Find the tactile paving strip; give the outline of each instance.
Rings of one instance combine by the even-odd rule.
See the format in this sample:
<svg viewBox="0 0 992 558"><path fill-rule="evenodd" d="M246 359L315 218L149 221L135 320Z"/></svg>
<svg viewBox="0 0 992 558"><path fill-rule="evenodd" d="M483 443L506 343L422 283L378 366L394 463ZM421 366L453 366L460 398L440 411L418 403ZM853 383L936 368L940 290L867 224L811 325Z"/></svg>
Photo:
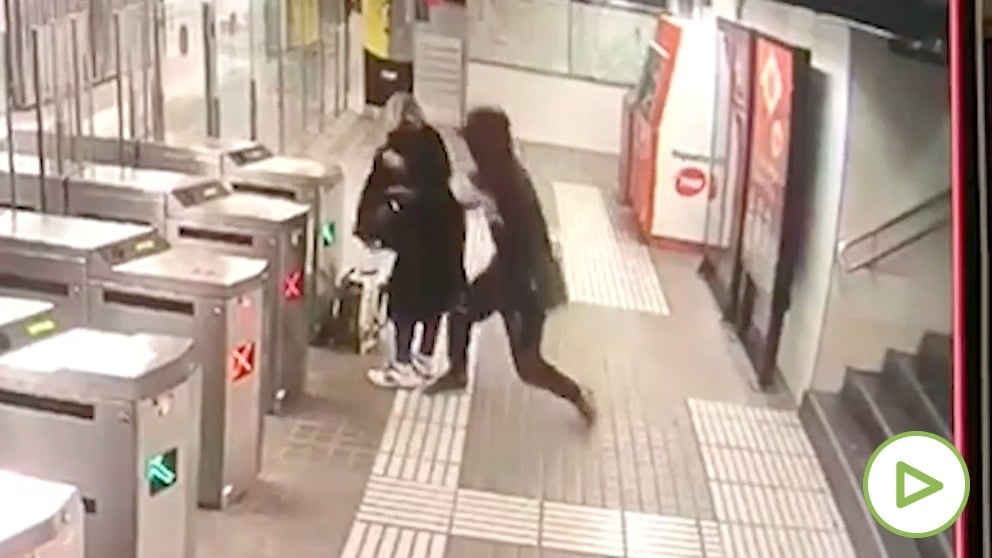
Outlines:
<svg viewBox="0 0 992 558"><path fill-rule="evenodd" d="M813 449L795 412L690 399L688 404L695 431L698 436L726 556L765 558L855 558L841 518Z"/></svg>
<svg viewBox="0 0 992 558"><path fill-rule="evenodd" d="M669 307L647 247L620 222L619 211L609 211L601 189L591 186L555 182L553 185L560 225L559 240L562 249L564 273L571 301L576 302L661 315L669 315Z"/></svg>

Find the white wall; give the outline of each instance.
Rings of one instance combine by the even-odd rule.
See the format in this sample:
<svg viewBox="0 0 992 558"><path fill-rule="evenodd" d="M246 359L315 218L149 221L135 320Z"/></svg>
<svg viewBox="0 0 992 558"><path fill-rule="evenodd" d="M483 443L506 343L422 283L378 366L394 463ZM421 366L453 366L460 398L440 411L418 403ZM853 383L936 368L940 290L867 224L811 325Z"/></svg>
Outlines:
<svg viewBox="0 0 992 558"><path fill-rule="evenodd" d="M610 154L618 154L620 149L622 100L626 88L488 64L471 62L468 71L467 102L469 107L481 105L498 105L506 111L513 125L515 136L521 140Z"/></svg>
<svg viewBox="0 0 992 558"><path fill-rule="evenodd" d="M841 240L862 234L949 187L950 165L948 76L945 68L904 58L890 52L884 39L856 30L851 36L852 81L846 181L839 225ZM949 332L951 312L950 238L946 228L878 263L874 268L849 274L834 268L826 323L817 360L815 388L830 391L840 389L846 366L875 371L881 366L887 348L913 351L923 331Z"/></svg>
<svg viewBox="0 0 992 558"><path fill-rule="evenodd" d="M785 319L778 357L778 366L789 389L798 399L812 383L817 353L827 307L844 176L850 81L850 32L843 21L818 15L808 10L764 0L750 0L744 4L743 19L745 24L797 46L809 49L811 53L811 65L816 76L811 76L820 93L811 98L809 119L813 125L808 140L810 172L807 183L793 185L810 191L811 200L805 223L807 227L793 284L791 305Z"/></svg>

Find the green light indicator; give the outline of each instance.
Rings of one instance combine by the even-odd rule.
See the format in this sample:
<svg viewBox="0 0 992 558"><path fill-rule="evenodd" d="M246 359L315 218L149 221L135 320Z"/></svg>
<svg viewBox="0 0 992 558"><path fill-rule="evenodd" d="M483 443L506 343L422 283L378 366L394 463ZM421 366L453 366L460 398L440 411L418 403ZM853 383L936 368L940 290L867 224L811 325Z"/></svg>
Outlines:
<svg viewBox="0 0 992 558"><path fill-rule="evenodd" d="M335 222L323 222L320 229L320 234L323 247L328 247L334 244L336 239L336 226Z"/></svg>
<svg viewBox="0 0 992 558"><path fill-rule="evenodd" d="M177 460L178 456L178 450L174 448L166 452L150 457L147 462L145 470L148 483L150 495L153 496L173 486L178 480Z"/></svg>
<svg viewBox="0 0 992 558"><path fill-rule="evenodd" d="M56 323L51 319L44 319L33 323L26 326L26 331L30 337L36 337L53 332L56 328Z"/></svg>

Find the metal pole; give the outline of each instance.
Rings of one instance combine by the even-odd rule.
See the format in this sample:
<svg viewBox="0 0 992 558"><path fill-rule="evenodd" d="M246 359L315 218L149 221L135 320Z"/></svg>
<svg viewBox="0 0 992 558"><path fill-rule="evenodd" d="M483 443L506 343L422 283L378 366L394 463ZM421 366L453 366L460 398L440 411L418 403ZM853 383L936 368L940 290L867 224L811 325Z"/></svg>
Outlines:
<svg viewBox="0 0 992 558"><path fill-rule="evenodd" d="M118 162L123 164L124 158L124 109L122 65L121 30L121 22L120 11L113 13L113 35L116 78L115 76L116 87L118 126Z"/></svg>
<svg viewBox="0 0 992 558"><path fill-rule="evenodd" d="M11 29L11 0L4 0L4 16L7 23L7 29L4 35L5 43L5 53L3 62L5 67L5 114L8 143L7 154L10 186L11 190L11 203L13 215L16 216L17 206L17 194L15 160L15 151L13 131L13 111L14 105L13 98L14 90L12 77L13 67L12 55L13 43Z"/></svg>
<svg viewBox="0 0 992 558"><path fill-rule="evenodd" d="M51 52L50 59L52 67L50 75L52 90L52 100L54 107L55 129L55 143L56 169L60 177L63 175L64 169L63 159L64 155L64 146L63 135L65 126L63 121L64 113L60 64L63 58L60 49L61 43L59 29L60 21L54 21L50 24Z"/></svg>
<svg viewBox="0 0 992 558"><path fill-rule="evenodd" d="M285 17L284 0L277 0L276 4L278 12L276 15L277 26L277 86L278 90L277 103L278 125L279 130L278 139L278 147L280 154L285 151L286 136L285 127L285 82L284 55L286 47L285 32L287 22Z"/></svg>
<svg viewBox="0 0 992 558"><path fill-rule="evenodd" d="M79 65L81 61L78 36L79 18L78 14L72 18L70 31L71 37L71 51L73 59L72 67L74 119L74 131L70 136L70 150L72 159L75 163L79 161L78 145L77 136L82 134L81 78Z"/></svg>
<svg viewBox="0 0 992 558"><path fill-rule="evenodd" d="M164 85L162 75L162 27L164 23L164 4L160 1L154 5L153 14L154 21L153 30L153 61L154 65L153 74L152 108L153 112L152 118L153 134L154 140L163 141L165 136L164 113Z"/></svg>
<svg viewBox="0 0 992 558"><path fill-rule="evenodd" d="M31 42L33 58L33 86L35 90L35 99L36 135L39 164L39 189L41 209L44 214L47 210L45 154L44 137L43 105L41 99L40 44L40 33L38 28L34 27L31 31Z"/></svg>

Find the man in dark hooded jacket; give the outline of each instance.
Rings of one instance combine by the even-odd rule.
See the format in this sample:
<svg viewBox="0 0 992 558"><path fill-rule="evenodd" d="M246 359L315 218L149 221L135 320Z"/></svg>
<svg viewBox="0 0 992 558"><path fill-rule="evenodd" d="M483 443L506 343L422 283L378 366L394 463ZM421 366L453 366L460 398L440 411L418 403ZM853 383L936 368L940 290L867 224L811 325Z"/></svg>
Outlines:
<svg viewBox="0 0 992 558"><path fill-rule="evenodd" d="M529 176L514 154L508 118L501 110L490 108L472 110L461 133L477 166L472 179L475 186L494 203L498 216L490 220L490 228L496 249L492 262L468 287L449 316L449 347L451 368L425 391L430 394L461 389L467 386L467 351L471 326L497 312L504 319L518 376L527 384L544 389L573 403L589 425L595 421L595 410L590 393L543 358L540 351L546 314L567 301L566 287L549 239L546 222Z"/></svg>

